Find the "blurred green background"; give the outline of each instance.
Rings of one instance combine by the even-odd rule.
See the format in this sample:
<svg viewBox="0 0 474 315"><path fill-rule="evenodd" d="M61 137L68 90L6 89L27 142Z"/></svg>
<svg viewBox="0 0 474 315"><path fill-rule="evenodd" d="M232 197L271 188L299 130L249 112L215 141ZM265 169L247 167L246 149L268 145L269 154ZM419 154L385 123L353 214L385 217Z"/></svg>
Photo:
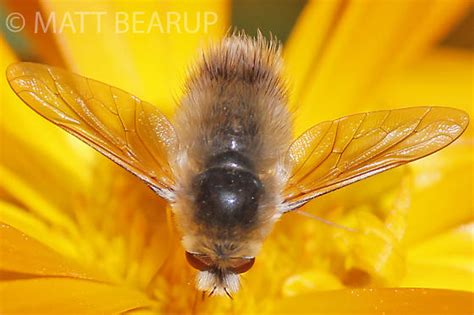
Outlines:
<svg viewBox="0 0 474 315"><path fill-rule="evenodd" d="M232 24L237 28L246 30L250 34L255 34L258 28L265 34L270 32L275 35L283 42L288 38L292 27L302 9L307 1L303 0L236 0L232 2ZM459 48L474 49L474 10L472 7L470 12L463 18L448 36L439 44L449 46L454 46ZM415 0L405 0L408 1L417 1ZM379 0L382 1L390 1L388 0Z"/></svg>

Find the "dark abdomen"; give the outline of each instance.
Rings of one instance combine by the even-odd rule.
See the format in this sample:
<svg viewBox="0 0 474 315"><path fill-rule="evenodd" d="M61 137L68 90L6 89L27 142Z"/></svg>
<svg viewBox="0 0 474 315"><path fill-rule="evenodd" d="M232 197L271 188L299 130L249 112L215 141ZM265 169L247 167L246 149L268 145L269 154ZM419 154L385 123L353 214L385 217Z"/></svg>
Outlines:
<svg viewBox="0 0 474 315"><path fill-rule="evenodd" d="M213 229L219 229L223 231L231 231L234 227L245 228L243 229L252 227L256 220L259 201L264 189L261 182L254 173L252 164L240 151L230 150L214 156L209 160L204 171L194 178L195 191L196 219L201 223Z"/></svg>

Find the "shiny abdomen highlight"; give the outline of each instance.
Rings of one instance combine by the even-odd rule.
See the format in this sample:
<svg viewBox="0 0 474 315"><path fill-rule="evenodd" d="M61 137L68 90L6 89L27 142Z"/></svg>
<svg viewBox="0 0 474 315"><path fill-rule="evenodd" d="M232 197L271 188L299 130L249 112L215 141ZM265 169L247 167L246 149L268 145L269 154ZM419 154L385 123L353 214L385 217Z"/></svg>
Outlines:
<svg viewBox="0 0 474 315"><path fill-rule="evenodd" d="M195 211L196 220L209 228L221 230L220 234L235 228L244 229L252 227L256 223L259 201L264 189L263 185L256 175L253 173L250 162L240 153L236 151L229 151L220 154L212 158L207 165L208 168L194 178L196 213Z"/></svg>

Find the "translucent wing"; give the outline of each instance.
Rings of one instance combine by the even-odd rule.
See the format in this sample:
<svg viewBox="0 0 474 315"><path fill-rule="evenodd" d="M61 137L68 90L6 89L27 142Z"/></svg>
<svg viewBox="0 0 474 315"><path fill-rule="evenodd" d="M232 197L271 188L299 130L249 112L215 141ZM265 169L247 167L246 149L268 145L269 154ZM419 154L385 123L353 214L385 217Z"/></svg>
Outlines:
<svg viewBox="0 0 474 315"><path fill-rule="evenodd" d="M459 137L468 125L469 117L465 112L451 108L435 107L415 107L402 109L372 112L348 116L332 121L323 122L308 130L296 140L290 147L286 157L288 164L293 168L286 188L283 194L284 200L282 211L286 212L301 206L310 200L316 197L378 173L423 157L442 149Z"/></svg>
<svg viewBox="0 0 474 315"><path fill-rule="evenodd" d="M169 200L173 200L173 177L167 158L176 145L176 137L172 125L157 108L115 87L56 68L34 63L16 63L7 68L7 78L11 86L16 93L25 103L42 116L79 138L115 162L140 178L148 184L161 196Z"/></svg>

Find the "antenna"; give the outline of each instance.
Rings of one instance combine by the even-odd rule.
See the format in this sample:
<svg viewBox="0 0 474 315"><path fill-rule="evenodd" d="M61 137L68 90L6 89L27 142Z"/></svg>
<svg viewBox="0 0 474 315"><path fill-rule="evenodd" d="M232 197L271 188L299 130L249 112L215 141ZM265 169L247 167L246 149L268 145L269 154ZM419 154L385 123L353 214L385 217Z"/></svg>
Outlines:
<svg viewBox="0 0 474 315"><path fill-rule="evenodd" d="M358 232L358 230L356 229L350 228L346 226L342 225L336 223L317 216L313 214L305 212L301 210L298 209L293 211L301 215L308 217L325 224L331 226L345 230L349 232L354 233Z"/></svg>

